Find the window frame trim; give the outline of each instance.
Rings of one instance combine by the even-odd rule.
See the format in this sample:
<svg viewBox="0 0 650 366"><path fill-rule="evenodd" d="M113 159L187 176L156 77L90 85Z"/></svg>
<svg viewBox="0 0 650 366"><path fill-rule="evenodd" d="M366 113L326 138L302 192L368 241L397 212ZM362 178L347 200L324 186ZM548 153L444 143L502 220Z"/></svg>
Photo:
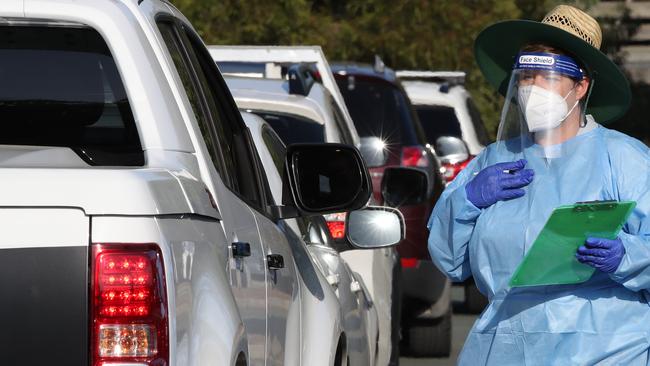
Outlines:
<svg viewBox="0 0 650 366"><path fill-rule="evenodd" d="M268 187L268 180L261 166L260 160L254 147L250 133L233 101L234 110L238 113L227 113L228 108L223 105L223 99L232 99L232 95L224 95L224 89L228 91L227 86L221 77L216 78L219 85L214 85L218 88L214 91L222 95L215 95L215 104L225 110L224 118L228 119L232 125L232 118L239 119L239 126L232 126L241 130L248 154L252 161L252 168L256 185L256 195L260 204L252 202L233 188L233 173L225 169L226 165L222 147L215 126L215 121L209 109L205 92L199 80L195 66L191 61L187 47L196 47L195 43L199 43L205 47L201 39L191 26L174 16L166 13L160 13L155 18L157 29L163 22L171 25L184 62L188 68L193 86L199 94L198 98L203 112L208 119L208 129L216 146L219 161L224 169L221 171L217 170L227 189L251 208L273 221L268 198L272 196ZM197 61L201 63L199 57L205 57L196 53ZM170 55L168 47L163 38L163 43ZM219 72L215 62L214 71ZM173 64L175 70L177 65ZM212 79L207 82L212 83Z"/></svg>
<svg viewBox="0 0 650 366"><path fill-rule="evenodd" d="M172 64L177 74L179 73L178 68L173 61L169 48L160 29L161 23L169 23L176 39L174 40L177 44L183 61L188 70L192 85L198 94L197 97L201 111L210 122L212 121L212 117L206 102L204 93L197 76L196 71L189 58L188 52L180 34L179 26L181 21L175 17L166 13L162 13L155 17L157 31L160 33L162 41L168 54L172 60ZM221 177L227 187L231 190L232 182L231 173L225 170L225 161L222 150L221 144L216 135L213 124L208 122L208 132L215 144L217 156L219 163L223 169L219 169L215 165L215 168ZM183 90L190 105L192 104L189 96L185 90L185 86L183 84ZM206 149L210 149L200 131L199 133L204 141ZM182 86L182 78L178 75L180 80ZM194 109L191 113L195 114ZM197 118L197 124L199 123Z"/></svg>

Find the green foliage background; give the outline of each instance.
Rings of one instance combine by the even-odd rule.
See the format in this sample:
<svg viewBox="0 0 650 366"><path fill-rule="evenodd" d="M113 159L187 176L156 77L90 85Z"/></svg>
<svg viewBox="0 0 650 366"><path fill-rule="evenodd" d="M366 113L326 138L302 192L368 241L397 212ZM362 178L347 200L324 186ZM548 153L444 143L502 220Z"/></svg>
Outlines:
<svg viewBox="0 0 650 366"><path fill-rule="evenodd" d="M375 54L380 55L386 64L395 69L462 70L468 72L467 86L474 97L490 133L495 136L503 99L487 85L476 65L473 55L473 39L484 27L496 21L516 18L540 20L546 12L559 3L575 4L584 9L598 0L567 1L547 0L407 0L397 1L375 0L245 0L171 0L185 14L208 44L306 45L321 45L330 61L353 61L372 62Z"/></svg>

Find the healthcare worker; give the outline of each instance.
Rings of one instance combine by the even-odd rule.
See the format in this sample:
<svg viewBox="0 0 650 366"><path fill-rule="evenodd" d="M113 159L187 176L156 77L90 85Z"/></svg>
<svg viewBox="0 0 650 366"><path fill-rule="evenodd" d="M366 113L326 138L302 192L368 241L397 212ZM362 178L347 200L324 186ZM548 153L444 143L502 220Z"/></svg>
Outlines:
<svg viewBox="0 0 650 366"><path fill-rule="evenodd" d="M602 37L598 22L575 7L561 5L552 10L541 22L514 20L497 23L482 31L475 41L475 56L484 76L505 98L497 139L469 164L447 188L435 206L429 221L429 251L437 267L457 282L473 276L479 289L491 300L470 331L458 361L461 365L648 365L650 357L650 160L648 148L638 140L602 126L625 114L630 102L629 84L623 74L599 49ZM589 281L577 284L509 288L509 281L555 207L596 200L636 201L636 207L615 240L591 237L576 251L577 260L596 269Z"/></svg>

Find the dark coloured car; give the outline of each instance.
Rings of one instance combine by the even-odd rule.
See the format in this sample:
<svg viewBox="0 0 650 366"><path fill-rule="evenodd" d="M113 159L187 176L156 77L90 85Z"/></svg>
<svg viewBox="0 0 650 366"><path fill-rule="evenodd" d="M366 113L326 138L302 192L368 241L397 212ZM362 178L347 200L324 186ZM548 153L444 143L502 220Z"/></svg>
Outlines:
<svg viewBox="0 0 650 366"><path fill-rule="evenodd" d="M405 347L412 355L427 356L447 356L450 351L451 314L450 283L446 277L436 269L431 261L427 248L428 231L426 225L432 209L445 186L434 150L427 142L425 134L404 90L396 78L394 71L377 61L375 66L355 63L341 63L330 65L362 142L361 149L370 171L373 182L373 196L382 203L381 187L380 183L387 167L395 166L410 167L424 171L429 179L429 196L422 203L407 205L395 204L404 216L407 225L405 241L398 246L402 267L402 333Z"/></svg>

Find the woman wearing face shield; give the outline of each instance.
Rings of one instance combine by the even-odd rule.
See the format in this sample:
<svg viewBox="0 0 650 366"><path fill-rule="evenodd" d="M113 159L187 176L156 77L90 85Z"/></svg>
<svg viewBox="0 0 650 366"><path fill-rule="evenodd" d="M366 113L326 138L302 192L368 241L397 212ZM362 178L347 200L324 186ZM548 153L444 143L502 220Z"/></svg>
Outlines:
<svg viewBox="0 0 650 366"><path fill-rule="evenodd" d="M472 328L459 358L459 364L531 365L584 364L649 365L650 340L650 161L648 148L637 140L603 126L625 114L630 102L629 84L619 69L598 49L602 38L598 22L575 7L561 5L549 12L541 22L514 20L497 23L481 31L475 42L476 59L485 77L505 98L497 139L469 164L447 188L435 206L429 221L429 250L434 263L453 280L462 281L473 275L478 287L491 301ZM509 280L542 229L554 208L579 202L604 200L635 201L637 205L615 240L590 236L575 254L577 260L596 269L590 280L577 284L510 288Z"/></svg>

